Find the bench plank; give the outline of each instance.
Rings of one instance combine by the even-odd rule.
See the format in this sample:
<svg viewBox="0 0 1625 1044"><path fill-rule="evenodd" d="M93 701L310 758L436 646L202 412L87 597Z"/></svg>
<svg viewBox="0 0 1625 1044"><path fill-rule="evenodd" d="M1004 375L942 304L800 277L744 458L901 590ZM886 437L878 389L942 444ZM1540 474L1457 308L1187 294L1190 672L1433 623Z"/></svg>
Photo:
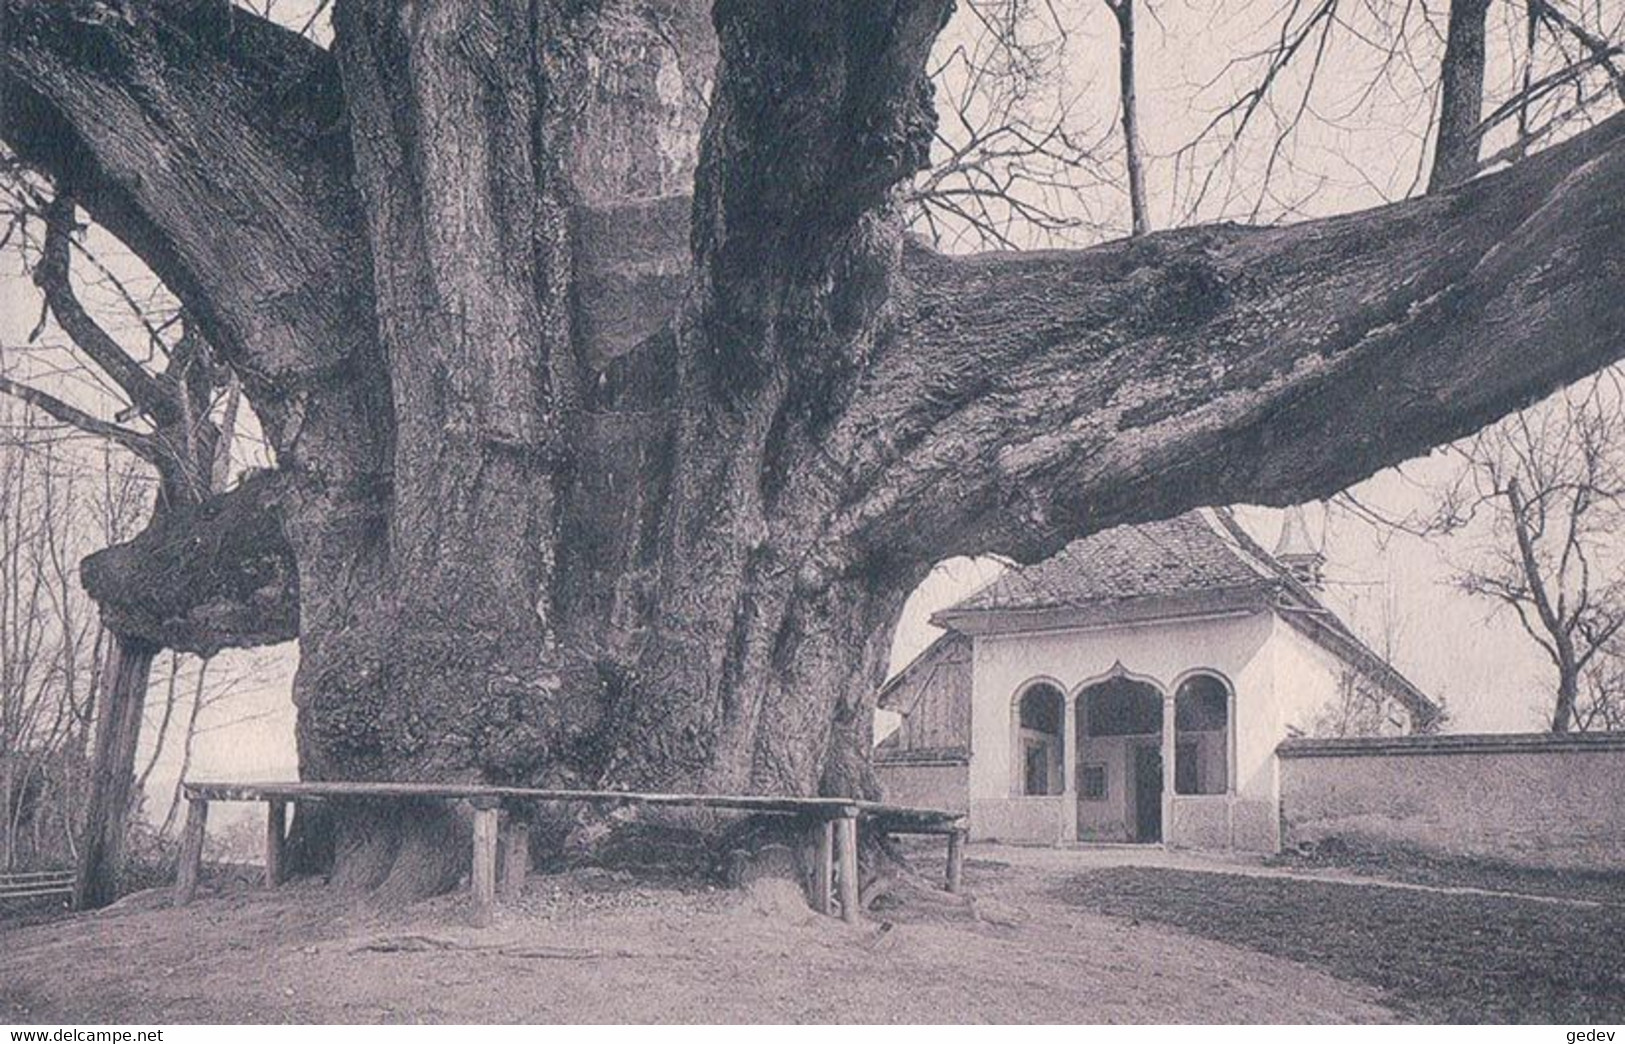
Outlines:
<svg viewBox="0 0 1625 1044"><path fill-rule="evenodd" d="M0 901L71 894L74 886L75 872L71 870L31 871L0 874Z"/></svg>
<svg viewBox="0 0 1625 1044"><path fill-rule="evenodd" d="M296 800L303 798L370 798L493 799L516 801L596 802L711 808L762 813L848 815L854 810L866 816L886 817L893 832L926 832L933 826L949 828L963 817L963 813L898 806L854 798L645 792L533 788L491 785L384 782L299 781L295 782L185 782L185 794L209 800L238 801Z"/></svg>
<svg viewBox="0 0 1625 1044"><path fill-rule="evenodd" d="M0 900L9 900L33 898L57 895L71 895L73 888L73 883L69 881L66 885L44 886L27 891L12 891L0 890Z"/></svg>
<svg viewBox="0 0 1625 1044"><path fill-rule="evenodd" d="M966 817L963 812L902 806L855 798L551 789L477 784L341 781L197 782L183 783L188 809L175 901L181 905L192 899L200 872L205 820L209 801L267 801L267 885L273 885L281 879L287 802L327 799L381 800L414 798L469 801L475 807L472 885L476 925L489 925L494 918L499 866L503 866L501 890L506 897L521 889L529 851L520 822L510 818L508 831L499 829L504 810L527 802L588 803L701 808L802 817L815 832L815 908L830 914L832 891L837 895L843 919L854 923L861 917L858 872L858 823L866 817L880 833L946 835L949 841L947 890L960 889Z"/></svg>

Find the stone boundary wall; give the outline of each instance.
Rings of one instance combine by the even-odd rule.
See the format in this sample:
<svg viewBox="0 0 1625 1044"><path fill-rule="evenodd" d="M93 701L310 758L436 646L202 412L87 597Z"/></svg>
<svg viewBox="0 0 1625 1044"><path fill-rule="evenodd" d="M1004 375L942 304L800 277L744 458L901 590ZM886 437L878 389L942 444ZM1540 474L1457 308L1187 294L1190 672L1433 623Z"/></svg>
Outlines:
<svg viewBox="0 0 1625 1044"><path fill-rule="evenodd" d="M1554 869L1625 870L1625 733L1582 734L1486 734L1287 740L1278 747L1282 848L1337 839L1357 848L1405 847L1443 855Z"/></svg>

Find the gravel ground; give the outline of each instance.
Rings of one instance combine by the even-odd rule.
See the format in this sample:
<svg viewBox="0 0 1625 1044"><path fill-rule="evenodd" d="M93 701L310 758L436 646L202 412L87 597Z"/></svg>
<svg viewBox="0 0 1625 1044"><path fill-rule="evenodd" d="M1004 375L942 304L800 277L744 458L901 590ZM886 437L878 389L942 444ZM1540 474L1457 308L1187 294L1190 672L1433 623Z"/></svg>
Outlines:
<svg viewBox="0 0 1625 1044"><path fill-rule="evenodd" d="M161 893L143 893L106 912L0 931L0 1020L20 1023L263 1022L1368 1022L1393 1020L1376 989L1307 966L1146 922L1100 915L1058 896L1065 873L978 858L974 847L966 870L971 903L908 901L852 927L814 915L780 882L765 882L749 894L601 872L530 877L523 897L502 907L496 927L482 932L465 927L466 895L448 896L399 911L380 911L309 882L269 893L231 882L183 910L170 909Z"/></svg>

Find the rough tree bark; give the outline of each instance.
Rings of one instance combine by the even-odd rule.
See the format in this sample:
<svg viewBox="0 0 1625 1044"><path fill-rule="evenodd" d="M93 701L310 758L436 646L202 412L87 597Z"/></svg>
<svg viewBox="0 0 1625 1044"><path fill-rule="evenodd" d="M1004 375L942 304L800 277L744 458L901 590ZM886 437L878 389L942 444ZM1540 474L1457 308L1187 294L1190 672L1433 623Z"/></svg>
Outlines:
<svg viewBox="0 0 1625 1044"><path fill-rule="evenodd" d="M1445 46L1441 71L1439 119L1428 191L1438 191L1464 182L1477 174L1483 134L1481 127L1486 61L1486 35L1489 0L1450 0Z"/></svg>
<svg viewBox="0 0 1625 1044"><path fill-rule="evenodd" d="M0 135L21 158L70 189L174 289L236 373L278 453L278 472L167 518L152 533L86 561L88 587L133 633L178 649L269 640L297 628L300 770L311 778L455 779L842 794L867 791L871 702L902 600L937 559L996 550L1031 560L1099 527L1242 498L1282 504L1325 493L1486 421L1617 356L1625 339L1625 120L1619 119L1498 175L1428 199L1286 228L1215 227L1163 233L1080 252L948 258L905 240L892 190L925 162L933 117L923 66L949 0L747 0L577 3L570 0L338 0L331 53L224 4L152 0L122 19L86 19L75 4L4 0ZM334 821L341 879L406 891L432 889L455 875L449 823L429 812L404 821L341 811Z"/></svg>

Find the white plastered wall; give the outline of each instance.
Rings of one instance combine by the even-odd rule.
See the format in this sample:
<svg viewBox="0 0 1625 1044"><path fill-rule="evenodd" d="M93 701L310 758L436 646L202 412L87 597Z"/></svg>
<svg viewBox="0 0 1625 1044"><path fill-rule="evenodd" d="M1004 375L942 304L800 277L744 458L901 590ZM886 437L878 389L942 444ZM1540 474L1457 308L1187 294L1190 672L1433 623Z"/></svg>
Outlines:
<svg viewBox="0 0 1625 1044"><path fill-rule="evenodd" d="M1321 711L1338 699L1343 677L1350 668L1343 660L1314 642L1284 621L1276 620L1269 648L1274 661L1275 691L1270 750L1292 731L1307 734Z"/></svg>
<svg viewBox="0 0 1625 1044"><path fill-rule="evenodd" d="M1150 681L1167 694L1189 672L1206 669L1222 675L1235 689L1236 760L1234 776L1239 795L1274 802L1274 746L1282 738L1281 709L1274 690L1272 639L1280 628L1271 612L1259 612L1112 628L978 636L973 645L972 748L970 786L973 834L983 837L1052 842L1069 838L1075 829L1076 803L1055 798L1018 797L1013 720L1014 699L1025 686L1040 679L1058 685L1072 702L1083 687L1108 675L1118 662L1131 676ZM1065 758L1075 758L1069 733ZM1113 780L1114 790L1123 786L1120 772Z"/></svg>

